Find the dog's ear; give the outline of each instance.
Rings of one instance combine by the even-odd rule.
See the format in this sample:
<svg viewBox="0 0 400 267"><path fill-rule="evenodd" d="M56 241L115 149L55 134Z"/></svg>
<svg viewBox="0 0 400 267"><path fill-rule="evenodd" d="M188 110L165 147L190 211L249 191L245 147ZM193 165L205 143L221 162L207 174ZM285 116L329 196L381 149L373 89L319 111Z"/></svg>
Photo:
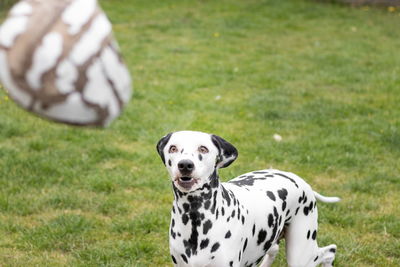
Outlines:
<svg viewBox="0 0 400 267"><path fill-rule="evenodd" d="M160 139L158 142L156 147L157 151L161 158L165 166L165 158L164 153L163 151L170 138L172 134L173 133L170 133Z"/></svg>
<svg viewBox="0 0 400 267"><path fill-rule="evenodd" d="M224 168L229 166L238 156L238 152L236 148L231 144L222 138L218 136L214 135L211 135L211 138L214 145L218 148L219 154L217 158L216 165L217 168Z"/></svg>

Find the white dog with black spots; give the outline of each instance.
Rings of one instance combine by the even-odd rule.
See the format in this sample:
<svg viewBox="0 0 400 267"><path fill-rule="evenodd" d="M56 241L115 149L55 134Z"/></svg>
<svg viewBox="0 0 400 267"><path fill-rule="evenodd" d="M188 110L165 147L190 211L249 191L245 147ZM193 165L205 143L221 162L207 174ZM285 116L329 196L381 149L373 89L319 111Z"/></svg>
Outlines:
<svg viewBox="0 0 400 267"><path fill-rule="evenodd" d="M228 167L238 156L237 149L231 144L218 136L200 132L182 131L167 134L157 143L157 149L171 177L174 195L170 228L170 252L174 266L214 266L218 267L231 266L271 266L279 248L278 243L281 238L285 238L288 266L309 267L321 264L325 267L333 266L337 246L333 244L320 248L317 243L317 199L326 202L338 202L339 198L322 196L314 191L303 179L292 173L271 169L256 171L244 174L225 183L219 182L218 169Z"/></svg>

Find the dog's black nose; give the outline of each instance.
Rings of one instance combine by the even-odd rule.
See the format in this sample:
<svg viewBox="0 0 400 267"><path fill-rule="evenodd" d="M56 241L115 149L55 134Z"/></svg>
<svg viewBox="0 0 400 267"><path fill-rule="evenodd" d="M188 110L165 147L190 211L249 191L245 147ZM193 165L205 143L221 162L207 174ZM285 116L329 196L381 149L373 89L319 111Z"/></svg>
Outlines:
<svg viewBox="0 0 400 267"><path fill-rule="evenodd" d="M194 163L192 161L188 160L181 160L180 162L179 160L178 167L179 171L183 174L190 174L194 169Z"/></svg>

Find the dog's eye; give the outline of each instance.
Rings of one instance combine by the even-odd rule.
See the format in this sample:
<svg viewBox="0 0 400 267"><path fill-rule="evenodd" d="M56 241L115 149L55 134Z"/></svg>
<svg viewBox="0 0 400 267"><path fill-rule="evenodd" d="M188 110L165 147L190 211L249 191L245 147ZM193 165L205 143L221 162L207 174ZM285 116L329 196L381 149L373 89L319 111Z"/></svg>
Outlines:
<svg viewBox="0 0 400 267"><path fill-rule="evenodd" d="M199 149L198 149L201 154L205 154L209 152L208 148L204 146L200 146Z"/></svg>
<svg viewBox="0 0 400 267"><path fill-rule="evenodd" d="M178 150L176 146L172 145L171 147L170 145L169 152L170 153L174 153L178 152Z"/></svg>

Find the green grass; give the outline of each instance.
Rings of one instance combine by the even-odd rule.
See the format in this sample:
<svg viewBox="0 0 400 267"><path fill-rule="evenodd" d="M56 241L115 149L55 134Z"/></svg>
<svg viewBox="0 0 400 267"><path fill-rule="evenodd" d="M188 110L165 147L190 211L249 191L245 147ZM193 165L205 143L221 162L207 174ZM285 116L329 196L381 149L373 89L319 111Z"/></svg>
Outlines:
<svg viewBox="0 0 400 267"><path fill-rule="evenodd" d="M305 178L317 191L327 195L338 195L344 200L338 204L319 204L320 225L319 244L324 245L334 242L338 245L337 266L400 266L400 82L400 12L391 12L381 9L352 8L301 0L187 1L102 0L101 4L114 24L115 33L135 81L135 96L122 115L108 130L75 128L45 121L22 110L6 98L6 92L0 89L0 266L170 266L168 247L168 229L172 194L166 172L155 150L155 145L159 138L170 131L190 129L215 133L232 142L241 153L238 159L230 168L220 171L224 181L251 170L273 167L294 172ZM274 266L285 266L283 248ZM272 137L274 133L280 134L284 141L277 143Z"/></svg>

